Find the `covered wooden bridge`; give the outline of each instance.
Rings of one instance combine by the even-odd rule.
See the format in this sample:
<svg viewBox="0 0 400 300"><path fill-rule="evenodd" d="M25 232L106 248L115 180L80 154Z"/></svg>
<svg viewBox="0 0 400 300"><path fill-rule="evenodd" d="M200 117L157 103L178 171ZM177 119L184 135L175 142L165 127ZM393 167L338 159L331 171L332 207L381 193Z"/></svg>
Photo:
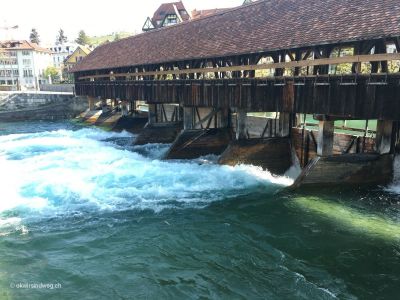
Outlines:
<svg viewBox="0 0 400 300"><path fill-rule="evenodd" d="M299 180L302 184L325 183L337 180L345 182L369 182L386 181L390 176L400 117L400 3L396 0L262 0L232 9L217 14L149 32L100 46L73 69L77 94L88 96L92 108L96 100L113 99L132 104L136 101L145 101L149 104L148 124L136 142L174 141L167 158L186 158L211 153L220 154L225 150L220 162L232 164L240 162L258 164L276 173L283 173L293 161L292 150L296 153L301 165L305 168ZM335 120L365 120L366 128L362 134L354 134L343 126L339 131ZM316 131L307 122L307 115L312 115L319 125ZM267 113L262 125L250 113ZM361 176L367 168L377 170L377 176ZM372 136L367 124L372 120L378 122ZM261 128L259 136L251 133L255 124ZM177 136L183 123L184 130ZM327 174L321 177L322 168Z"/></svg>

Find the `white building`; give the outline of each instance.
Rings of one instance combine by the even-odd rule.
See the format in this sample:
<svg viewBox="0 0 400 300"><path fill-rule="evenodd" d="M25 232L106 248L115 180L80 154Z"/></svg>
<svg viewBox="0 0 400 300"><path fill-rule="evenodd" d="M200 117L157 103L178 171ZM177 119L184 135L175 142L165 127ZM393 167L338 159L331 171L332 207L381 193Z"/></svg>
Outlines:
<svg viewBox="0 0 400 300"><path fill-rule="evenodd" d="M25 40L13 41L4 41L0 42L0 86L9 86L14 89L19 88L22 90L33 89L38 89L40 83L46 83L49 79L44 77L44 72L47 67L52 66L52 59L51 52L47 49L41 47L34 43Z"/></svg>
<svg viewBox="0 0 400 300"><path fill-rule="evenodd" d="M59 69L62 69L65 61L68 56L69 56L76 50L79 45L75 43L64 43L66 44L61 44L52 46L48 48L52 53L53 65L55 67Z"/></svg>

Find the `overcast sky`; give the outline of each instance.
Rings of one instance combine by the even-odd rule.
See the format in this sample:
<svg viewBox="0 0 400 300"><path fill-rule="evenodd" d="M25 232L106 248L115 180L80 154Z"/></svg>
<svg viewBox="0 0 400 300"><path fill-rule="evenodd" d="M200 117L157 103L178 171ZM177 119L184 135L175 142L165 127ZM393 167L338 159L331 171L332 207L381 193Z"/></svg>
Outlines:
<svg viewBox="0 0 400 300"><path fill-rule="evenodd" d="M43 45L48 45L54 43L59 28L63 28L69 40L74 40L79 30L83 29L89 35L99 35L108 34L119 31L140 32L147 16L151 16L161 3L169 1L157 0L114 0L110 1L94 0L70 0L61 2L54 0L13 0L5 1L1 0L0 19L0 40L13 38L16 39L28 39L31 28L37 28ZM202 9L232 7L242 4L243 0L182 0L189 13L194 9ZM14 26L18 25L19 29L5 31L4 27Z"/></svg>

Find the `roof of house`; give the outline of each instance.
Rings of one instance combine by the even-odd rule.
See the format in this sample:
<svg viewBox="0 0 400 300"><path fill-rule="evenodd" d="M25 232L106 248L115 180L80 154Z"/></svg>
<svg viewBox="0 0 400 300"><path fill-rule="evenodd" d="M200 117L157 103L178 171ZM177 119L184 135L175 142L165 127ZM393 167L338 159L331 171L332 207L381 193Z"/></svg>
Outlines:
<svg viewBox="0 0 400 300"><path fill-rule="evenodd" d="M298 48L311 46L381 38L395 36L400 36L400 26L399 22L400 4L398 0L261 0L250 4L231 9L206 17L151 31L104 45L97 48L80 63L76 67L73 72L101 69L109 69L128 66L135 66L214 57L220 57Z"/></svg>
<svg viewBox="0 0 400 300"><path fill-rule="evenodd" d="M0 41L0 48L1 48L5 50L32 50L40 52L52 53L50 50L39 46L38 44L25 40L10 40L6 41Z"/></svg>
<svg viewBox="0 0 400 300"><path fill-rule="evenodd" d="M83 52L87 55L89 55L91 52L91 50L84 46L80 45L78 45L78 46L72 54L68 56L67 57L65 60L66 63L72 64L76 64L76 61L72 61L70 60L74 55L77 51L82 50L82 52Z"/></svg>
<svg viewBox="0 0 400 300"><path fill-rule="evenodd" d="M93 51L88 48L84 46L80 45L77 47L80 48L84 53L88 55L89 54Z"/></svg>
<svg viewBox="0 0 400 300"><path fill-rule="evenodd" d="M228 9L229 8L213 8L215 9L211 9L199 10L195 9L191 12L192 18L192 19L196 19L202 17L208 16L214 14L219 13Z"/></svg>
<svg viewBox="0 0 400 300"><path fill-rule="evenodd" d="M185 11L187 11L186 10L181 0L178 2L164 3L160 5L160 6L155 12L152 19L153 25L156 26L158 21L162 22L164 20L166 16L172 14L176 14L175 8L174 5L175 5L178 12ZM187 13L185 14L181 14L181 17L183 21L187 21L190 17Z"/></svg>

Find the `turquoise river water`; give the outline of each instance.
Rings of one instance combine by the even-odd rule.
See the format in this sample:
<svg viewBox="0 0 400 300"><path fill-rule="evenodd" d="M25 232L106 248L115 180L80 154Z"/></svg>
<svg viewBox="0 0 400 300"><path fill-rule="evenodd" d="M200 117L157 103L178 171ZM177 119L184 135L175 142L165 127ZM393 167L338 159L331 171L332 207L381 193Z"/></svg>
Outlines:
<svg viewBox="0 0 400 300"><path fill-rule="evenodd" d="M127 133L112 133L68 122L48 123L27 123L0 124L0 299L400 299L400 184L396 179L391 186L359 190L316 190L306 193L284 191L293 180L286 177L275 177L253 166L228 167L215 164L215 156L189 161L160 161L169 145L131 146L134 136Z"/></svg>

